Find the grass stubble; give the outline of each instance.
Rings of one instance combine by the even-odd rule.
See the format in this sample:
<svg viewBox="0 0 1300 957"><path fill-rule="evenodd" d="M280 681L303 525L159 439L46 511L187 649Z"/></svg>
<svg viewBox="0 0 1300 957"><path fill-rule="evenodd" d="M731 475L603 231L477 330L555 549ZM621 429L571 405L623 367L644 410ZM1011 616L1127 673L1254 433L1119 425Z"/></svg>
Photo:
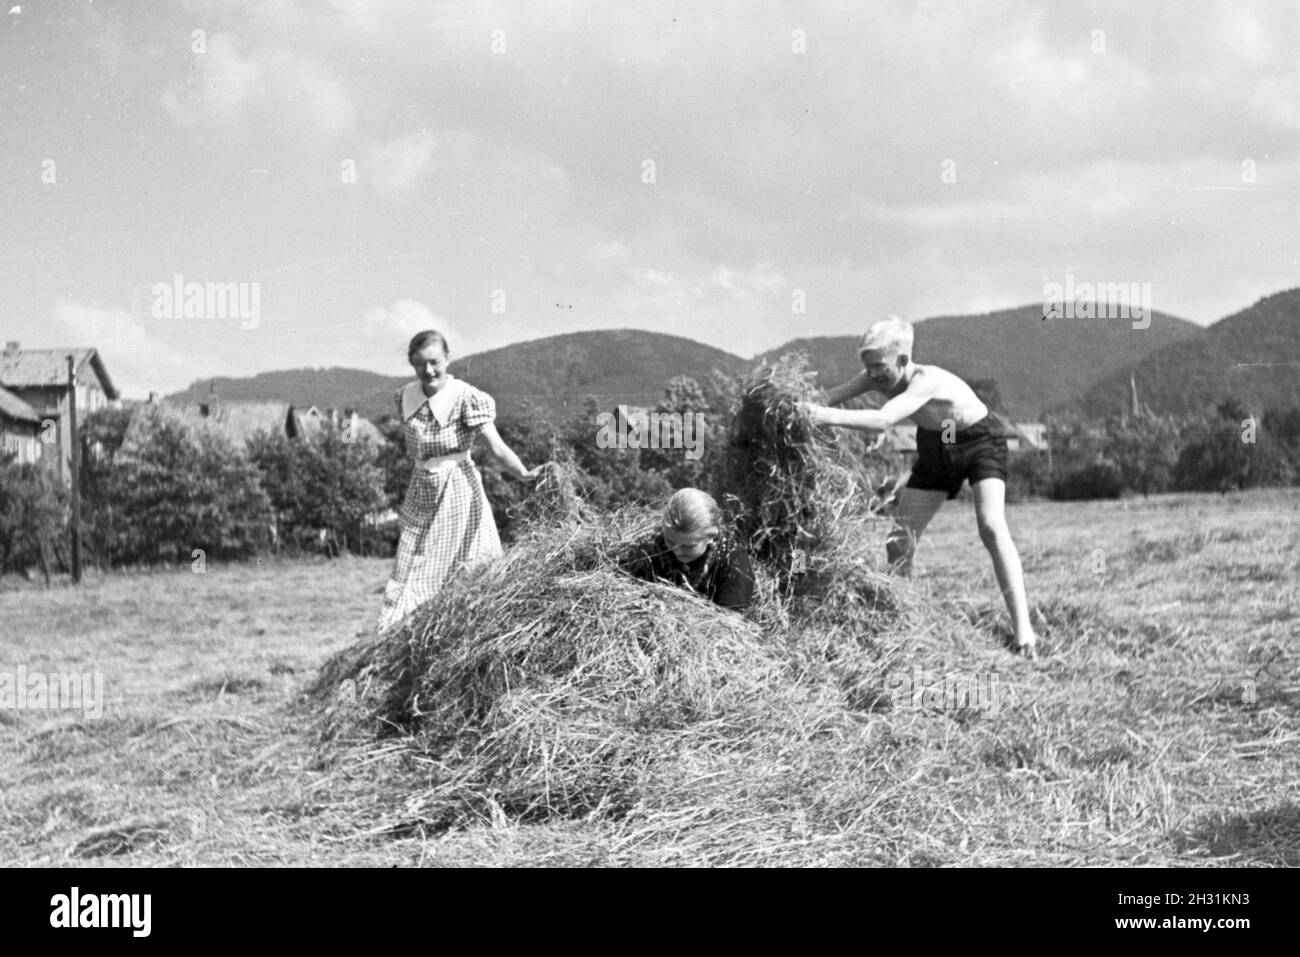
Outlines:
<svg viewBox="0 0 1300 957"><path fill-rule="evenodd" d="M999 600L970 519L954 509L935 523L918 580L889 578L879 566L885 522L862 503L874 477L854 470L830 435L806 427L794 403L812 390L805 366L786 360L751 377L733 437L734 464L752 477L729 503L760 556L758 605L742 618L678 590L629 581L610 569L626 544L654 526L650 512L592 515L573 502L563 474L552 475L532 530L499 562L461 577L393 634L352 644L339 622L370 624L386 563L361 560L214 568L215 575L110 576L74 590L5 592L5 663L57 668L111 659L109 705L102 721L0 711L0 859L7 863L577 865L1294 865L1300 862L1295 600L1281 582L1296 579L1297 528L1274 520L1295 502L1283 494L1065 506L1023 505L1012 516L1033 530L1022 546L1046 654L1035 664L1007 655ZM997 709L916 707L890 693L890 676L917 670L997 677ZM807 572L790 574L793 549L802 550Z"/></svg>

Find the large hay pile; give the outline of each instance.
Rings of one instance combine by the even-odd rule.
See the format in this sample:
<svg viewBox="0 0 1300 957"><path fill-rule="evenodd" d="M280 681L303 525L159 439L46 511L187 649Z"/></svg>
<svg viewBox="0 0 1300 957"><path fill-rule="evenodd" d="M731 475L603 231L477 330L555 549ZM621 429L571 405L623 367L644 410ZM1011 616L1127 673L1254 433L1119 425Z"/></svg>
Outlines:
<svg viewBox="0 0 1300 957"><path fill-rule="evenodd" d="M317 690L335 697L326 734L407 735L427 780L422 802L432 820L449 821L495 807L520 819L619 812L638 800L638 783L647 766L675 748L674 735L751 705L779 668L756 623L679 589L637 581L614 570L622 547L653 527L651 515L640 513L549 526L518 544L503 560L457 578L411 617L404 630L336 656L324 669Z"/></svg>
<svg viewBox="0 0 1300 957"><path fill-rule="evenodd" d="M390 769L401 780L377 792L404 794L404 804L380 812L374 831L437 830L477 821L636 820L639 834L688 830L747 805L816 801L806 777L808 762L839 767L845 760L837 743L861 736L863 715L887 709L886 671L917 660L934 660L943 649L917 647L915 606L906 586L889 577L868 557L882 550L868 507L870 483L824 430L811 429L796 402L812 397L811 374L802 359L783 359L749 377L729 456L741 529L756 549L757 602L743 617L676 588L635 581L616 570L630 545L656 529L659 516L643 509L603 515L574 505L567 474L549 472L528 532L503 559L457 578L411 616L403 629L335 656L322 672L315 694L327 703L321 728L326 764ZM803 550L805 572L789 574L795 548Z"/></svg>
<svg viewBox="0 0 1300 957"><path fill-rule="evenodd" d="M881 629L889 622L901 629L906 612L878 601L887 581L863 567L833 580L814 573L807 606L781 597L772 577L759 567L759 602L743 617L682 590L635 580L615 570L628 545L656 527L653 512L629 511L540 526L497 562L455 578L400 629L336 655L324 668L314 692L327 705L320 730L326 752L364 764L375 750L402 754L405 805L386 825L442 828L474 820L618 817L637 807L668 806L684 774L723 762L775 728L847 720L846 697L832 693L837 682L863 706L876 707L860 693L882 659ZM825 631L806 650L803 628L815 621L820 627L842 610L840 630ZM837 592L836 600L813 596L816 582Z"/></svg>
<svg viewBox="0 0 1300 957"><path fill-rule="evenodd" d="M798 403L820 401L806 355L787 355L754 371L743 381L741 405L732 429L721 495L736 512L737 523L755 555L781 573L789 570L797 551L806 562L823 565L833 560L847 522L870 513L871 491L878 482L838 441L832 430L813 426Z"/></svg>

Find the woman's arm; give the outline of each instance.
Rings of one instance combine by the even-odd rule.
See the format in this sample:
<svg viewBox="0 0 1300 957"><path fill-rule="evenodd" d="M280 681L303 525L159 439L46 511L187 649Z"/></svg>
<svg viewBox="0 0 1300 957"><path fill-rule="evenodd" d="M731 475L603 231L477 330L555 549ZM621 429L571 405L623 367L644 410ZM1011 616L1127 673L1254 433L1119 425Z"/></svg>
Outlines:
<svg viewBox="0 0 1300 957"><path fill-rule="evenodd" d="M488 423L481 426L481 433L487 442L491 454L509 473L519 479L527 479L536 477L537 469L528 470L517 455L503 440L493 423Z"/></svg>

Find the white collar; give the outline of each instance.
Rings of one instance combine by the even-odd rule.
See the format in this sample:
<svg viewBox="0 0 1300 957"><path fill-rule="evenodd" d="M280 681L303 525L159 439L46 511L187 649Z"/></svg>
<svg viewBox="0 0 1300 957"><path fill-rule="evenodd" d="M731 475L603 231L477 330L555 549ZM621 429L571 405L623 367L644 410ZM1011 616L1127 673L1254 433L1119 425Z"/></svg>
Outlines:
<svg viewBox="0 0 1300 957"><path fill-rule="evenodd" d="M415 381L405 386L402 392L402 416L404 422L418 412L421 407L427 403L433 416L441 426L445 426L449 420L454 405L463 386L462 382L448 373L446 377L447 381L441 389L432 396L425 396L420 380Z"/></svg>

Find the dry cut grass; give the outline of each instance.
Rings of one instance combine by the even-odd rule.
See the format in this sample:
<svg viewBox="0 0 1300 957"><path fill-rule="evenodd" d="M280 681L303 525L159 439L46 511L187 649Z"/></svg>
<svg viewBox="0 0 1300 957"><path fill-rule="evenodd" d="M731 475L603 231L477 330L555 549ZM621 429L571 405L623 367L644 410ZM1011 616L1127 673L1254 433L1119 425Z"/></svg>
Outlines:
<svg viewBox="0 0 1300 957"><path fill-rule="evenodd" d="M1034 664L1004 652L1002 607L968 507L942 511L921 548L915 582L883 580L875 568L883 526L857 525L831 574L791 597L767 577L760 610L745 620L701 606L691 596L619 582L598 566L604 550L634 531L619 520L524 543L473 593L495 592L491 608L455 591L405 636L405 657L354 643L372 624L387 563L349 560L93 579L79 589L11 586L0 592L0 669L102 670L109 697L102 720L66 713L0 712L0 859L11 863L248 864L423 864L1300 865L1300 682L1296 677L1297 492L1167 497L1144 502L1023 505L1011 510L1046 654ZM997 709L960 707L890 693L897 674L997 675ZM601 633L578 628L586 607L601 608ZM518 583L542 576L549 591L534 596ZM459 641L479 624L482 648Z"/></svg>

